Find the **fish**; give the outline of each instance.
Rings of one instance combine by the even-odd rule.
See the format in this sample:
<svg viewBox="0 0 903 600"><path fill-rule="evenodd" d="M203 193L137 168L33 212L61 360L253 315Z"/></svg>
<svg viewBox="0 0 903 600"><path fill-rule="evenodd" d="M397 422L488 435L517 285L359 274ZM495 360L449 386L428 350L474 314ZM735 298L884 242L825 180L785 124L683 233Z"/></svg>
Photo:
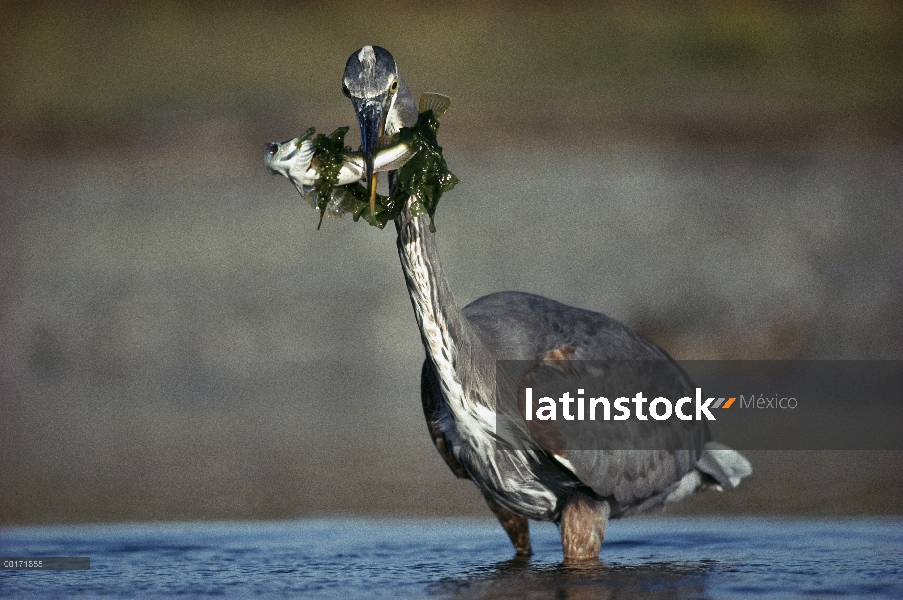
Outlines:
<svg viewBox="0 0 903 600"><path fill-rule="evenodd" d="M312 140L316 129L311 128L299 136L280 143L268 142L264 143L264 163L270 175L281 175L287 178L311 206L318 208L318 190L322 177L321 167L315 158L316 150ZM343 153L343 159L336 185L332 190L324 214L338 219L346 212L353 210L354 201L342 186L364 180L366 176L366 158L362 151ZM397 170L410 160L417 151L403 141L398 141L398 134L383 139L374 156L374 172ZM432 110L437 121L450 107L450 100L447 96L430 92L420 95L419 112Z"/></svg>
<svg viewBox="0 0 903 600"><path fill-rule="evenodd" d="M319 165L314 162L316 151L312 139L315 130L311 128L300 136L280 143L268 142L264 144L264 163L270 175L282 175L288 179L305 198L320 182L322 175ZM396 170L402 166L414 155L415 151L403 142L396 142L378 149L374 157L374 169L378 171L387 171ZM351 152L343 154L343 160L338 177L337 184L341 186L360 181L366 176L366 162L363 152Z"/></svg>

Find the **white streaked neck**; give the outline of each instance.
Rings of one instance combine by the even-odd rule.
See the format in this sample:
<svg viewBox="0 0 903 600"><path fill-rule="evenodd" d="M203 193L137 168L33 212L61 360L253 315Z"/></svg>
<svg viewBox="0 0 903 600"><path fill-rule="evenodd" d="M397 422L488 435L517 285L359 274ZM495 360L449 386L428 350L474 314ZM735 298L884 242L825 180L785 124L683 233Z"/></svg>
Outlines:
<svg viewBox="0 0 903 600"><path fill-rule="evenodd" d="M486 393L494 395L495 361L459 308L452 295L440 264L434 233L429 232L429 216L412 216L407 207L396 220L399 256L424 346L451 409L457 418L462 410L473 414L476 405L493 406L492 398L483 397Z"/></svg>

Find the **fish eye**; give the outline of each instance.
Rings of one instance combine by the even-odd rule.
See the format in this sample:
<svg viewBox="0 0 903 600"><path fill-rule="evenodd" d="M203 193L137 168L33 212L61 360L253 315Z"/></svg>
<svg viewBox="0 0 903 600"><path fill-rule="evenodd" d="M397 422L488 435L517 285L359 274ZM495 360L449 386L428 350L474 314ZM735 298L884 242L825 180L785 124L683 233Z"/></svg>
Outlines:
<svg viewBox="0 0 903 600"><path fill-rule="evenodd" d="M343 82L342 88L342 92L345 96L350 98L350 92L347 86Z"/></svg>
<svg viewBox="0 0 903 600"><path fill-rule="evenodd" d="M398 81L396 78L390 85L389 89L389 93L393 94L397 92L399 85Z"/></svg>

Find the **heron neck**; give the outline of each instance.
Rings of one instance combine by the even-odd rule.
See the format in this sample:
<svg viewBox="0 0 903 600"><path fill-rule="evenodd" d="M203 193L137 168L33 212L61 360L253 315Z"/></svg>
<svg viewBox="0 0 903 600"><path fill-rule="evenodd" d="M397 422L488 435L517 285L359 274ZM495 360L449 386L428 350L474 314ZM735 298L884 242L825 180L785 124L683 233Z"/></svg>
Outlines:
<svg viewBox="0 0 903 600"><path fill-rule="evenodd" d="M398 237L397 243L402 267L427 356L433 363L434 371L441 381L444 390L461 389L471 401L480 401L476 390L486 389L485 384L494 380L495 363L490 353L456 303L442 269L434 234L429 231L429 216L413 216L407 207L395 221Z"/></svg>

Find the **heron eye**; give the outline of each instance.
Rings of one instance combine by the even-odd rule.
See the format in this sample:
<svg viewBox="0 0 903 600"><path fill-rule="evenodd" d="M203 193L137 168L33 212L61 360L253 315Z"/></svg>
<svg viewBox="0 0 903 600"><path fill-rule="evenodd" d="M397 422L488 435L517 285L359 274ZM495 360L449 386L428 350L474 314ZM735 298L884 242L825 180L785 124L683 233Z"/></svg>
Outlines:
<svg viewBox="0 0 903 600"><path fill-rule="evenodd" d="M391 83L389 88L389 92L393 94L397 92L399 85L397 78L396 80L395 80Z"/></svg>
<svg viewBox="0 0 903 600"><path fill-rule="evenodd" d="M342 92L345 96L350 98L350 92L348 88L344 83L342 86Z"/></svg>

